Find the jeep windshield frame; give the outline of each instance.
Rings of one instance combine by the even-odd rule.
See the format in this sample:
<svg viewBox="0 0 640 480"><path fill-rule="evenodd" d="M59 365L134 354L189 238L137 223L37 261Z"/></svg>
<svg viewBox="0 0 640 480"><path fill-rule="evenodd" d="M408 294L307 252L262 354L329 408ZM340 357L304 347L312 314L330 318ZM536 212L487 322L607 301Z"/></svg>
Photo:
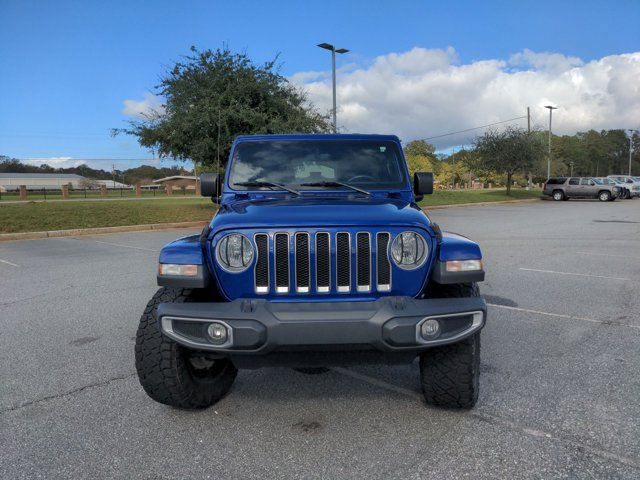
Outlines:
<svg viewBox="0 0 640 480"><path fill-rule="evenodd" d="M227 187L235 191L265 190L267 187L250 187L239 184L249 182L265 182L276 183L300 191L314 192L330 190L322 182L337 184L331 191L349 192L353 195L353 187L366 191L377 190L410 190L411 188L403 154L398 143L387 138L383 139L312 139L264 139L238 142L234 147L227 177ZM351 188L345 188L337 183L348 184Z"/></svg>

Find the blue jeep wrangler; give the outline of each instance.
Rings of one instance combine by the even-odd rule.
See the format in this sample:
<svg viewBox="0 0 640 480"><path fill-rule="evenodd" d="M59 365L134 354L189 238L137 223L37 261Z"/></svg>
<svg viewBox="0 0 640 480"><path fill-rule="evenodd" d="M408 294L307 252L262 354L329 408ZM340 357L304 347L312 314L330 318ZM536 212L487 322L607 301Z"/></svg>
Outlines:
<svg viewBox="0 0 640 480"><path fill-rule="evenodd" d="M238 137L233 144L225 177L209 173L200 176L202 194L220 205L217 213L201 234L182 238L165 246L160 253L157 280L160 288L146 307L139 324L135 349L136 367L140 382L149 396L158 402L185 409L205 408L217 402L230 390L239 369L286 365L308 373L318 372L330 366L372 363L409 364L419 357L421 386L428 404L471 409L479 396L480 332L486 322L486 306L476 283L485 279L479 246L461 235L444 232L415 204L434 189L432 173L416 173L411 181L398 137L375 135L265 135Z"/></svg>

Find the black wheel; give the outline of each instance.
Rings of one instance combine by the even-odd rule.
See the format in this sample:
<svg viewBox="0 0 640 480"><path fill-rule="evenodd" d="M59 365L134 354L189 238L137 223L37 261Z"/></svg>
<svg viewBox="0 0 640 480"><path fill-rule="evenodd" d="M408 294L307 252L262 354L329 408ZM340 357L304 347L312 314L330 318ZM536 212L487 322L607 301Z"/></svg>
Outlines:
<svg viewBox="0 0 640 480"><path fill-rule="evenodd" d="M479 391L480 361L480 331L457 343L428 349L420 355L420 377L423 394L427 403L439 406L468 409L473 407L477 402ZM427 294L428 298L452 298L480 296L479 287L474 283L445 285L433 284Z"/></svg>
<svg viewBox="0 0 640 480"><path fill-rule="evenodd" d="M600 201L605 202L609 201L611 199L611 195L609 191L604 190L599 192L598 197Z"/></svg>
<svg viewBox="0 0 640 480"><path fill-rule="evenodd" d="M136 337L135 354L135 363L140 383L147 394L157 402L183 409L199 409L209 407L221 399L230 390L238 371L228 359L214 359L184 348L162 334L158 328L157 315L157 308L160 303L180 303L197 301L201 292L196 290L172 288L160 288L147 305L141 317Z"/></svg>
<svg viewBox="0 0 640 480"><path fill-rule="evenodd" d="M565 197L564 193L560 190L555 190L554 192L553 190L552 198L556 201L560 201L565 199Z"/></svg>

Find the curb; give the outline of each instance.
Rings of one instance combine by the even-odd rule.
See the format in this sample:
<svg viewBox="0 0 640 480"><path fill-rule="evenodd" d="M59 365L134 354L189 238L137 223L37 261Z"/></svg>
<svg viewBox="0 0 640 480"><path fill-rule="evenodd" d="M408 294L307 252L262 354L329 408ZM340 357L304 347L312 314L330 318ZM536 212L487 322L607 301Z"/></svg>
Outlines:
<svg viewBox="0 0 640 480"><path fill-rule="evenodd" d="M151 231L178 228L202 227L209 223L208 221L195 221L191 222L179 222L155 224L121 226L78 229L15 233L0 234L0 241L26 240L63 237L87 235L107 234L125 232Z"/></svg>
<svg viewBox="0 0 640 480"><path fill-rule="evenodd" d="M479 206L484 206L506 204L532 203L535 202L542 201L542 198L535 198L531 199L508 200L504 201L485 202L471 203L453 204L447 205L425 206L420 207L423 210L430 210L452 208L458 207Z"/></svg>

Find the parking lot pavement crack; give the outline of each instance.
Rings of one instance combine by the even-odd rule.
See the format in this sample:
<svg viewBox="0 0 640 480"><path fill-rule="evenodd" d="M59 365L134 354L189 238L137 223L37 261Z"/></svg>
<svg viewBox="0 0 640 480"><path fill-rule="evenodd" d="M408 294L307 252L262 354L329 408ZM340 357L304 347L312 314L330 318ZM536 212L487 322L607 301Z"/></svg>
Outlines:
<svg viewBox="0 0 640 480"><path fill-rule="evenodd" d="M492 303L487 303L488 306L496 308L510 310L520 312L552 317L586 322L604 325L628 328L640 330L640 325L634 325L612 320L601 320L589 318L549 312L545 312L537 310Z"/></svg>
<svg viewBox="0 0 640 480"><path fill-rule="evenodd" d="M516 422L484 412L476 411L470 412L471 416L485 422L489 423L493 425L505 427L513 431L521 432L526 435L558 442L589 453L595 456L620 463L632 468L640 470L640 459L636 459L596 447L591 446L563 436L556 435L537 429L522 425Z"/></svg>
<svg viewBox="0 0 640 480"><path fill-rule="evenodd" d="M102 387L117 381L124 380L134 377L136 373L127 374L113 377L108 379L80 387L69 391L32 400L0 410L0 415L12 412L17 410L44 402L75 395L90 389Z"/></svg>
<svg viewBox="0 0 640 480"><path fill-rule="evenodd" d="M595 456L620 463L635 469L640 470L640 460L615 453L598 447L590 446L567 437L551 433L515 422L477 409L469 412L469 416L484 422L532 437L557 442L589 453ZM332 368L333 371L358 380L363 381L372 385L392 391L423 402L422 396L419 392L394 385L379 379L344 368Z"/></svg>

